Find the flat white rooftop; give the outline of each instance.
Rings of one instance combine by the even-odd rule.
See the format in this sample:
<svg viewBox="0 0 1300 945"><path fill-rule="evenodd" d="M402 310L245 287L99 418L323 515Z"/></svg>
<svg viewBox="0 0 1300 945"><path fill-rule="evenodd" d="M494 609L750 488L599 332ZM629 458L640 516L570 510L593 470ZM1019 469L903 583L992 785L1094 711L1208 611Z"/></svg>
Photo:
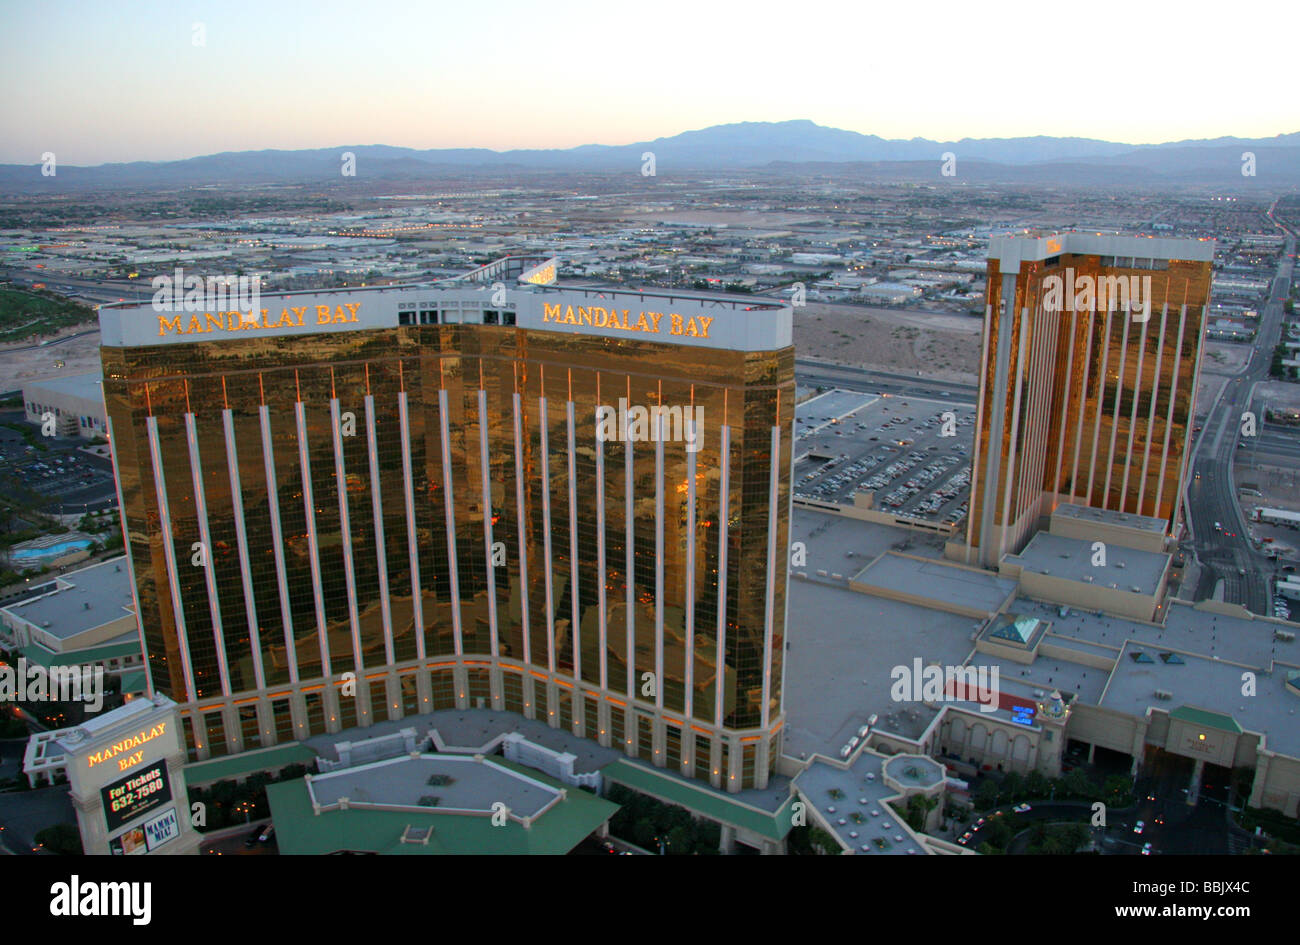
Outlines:
<svg viewBox="0 0 1300 945"><path fill-rule="evenodd" d="M431 811L456 810L490 814L495 803L503 803L511 812L523 817L535 816L560 796L557 789L484 758L453 755L421 755L417 757L402 756L313 776L307 785L314 804L328 807L346 797L350 803L398 807L428 807Z"/></svg>
<svg viewBox="0 0 1300 945"><path fill-rule="evenodd" d="M999 260L999 268L1003 273L1019 271L1021 261L1039 261L1062 254L1081 255L1095 255L1152 259L1195 261L1213 261L1216 243L1210 238L1185 239L1072 232L1062 232L1049 234L1037 233L1013 236L996 236L990 239L987 258Z"/></svg>
<svg viewBox="0 0 1300 945"><path fill-rule="evenodd" d="M1062 503L1053 511L1052 515L1077 521L1094 522L1114 526L1120 526L1163 535L1166 530L1167 524L1165 519L1097 508L1076 503Z"/></svg>
<svg viewBox="0 0 1300 945"><path fill-rule="evenodd" d="M1021 565L1025 571L1091 585L1147 595L1154 594L1170 560L1170 555L1127 548L1112 542L1097 550L1094 542L1040 532L1036 533L1019 555L1005 555L1004 562Z"/></svg>

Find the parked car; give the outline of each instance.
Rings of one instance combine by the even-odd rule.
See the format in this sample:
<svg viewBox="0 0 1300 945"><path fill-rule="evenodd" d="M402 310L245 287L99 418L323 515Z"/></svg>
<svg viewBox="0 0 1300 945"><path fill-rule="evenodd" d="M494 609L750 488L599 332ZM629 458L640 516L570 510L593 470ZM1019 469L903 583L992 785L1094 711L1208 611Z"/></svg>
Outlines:
<svg viewBox="0 0 1300 945"><path fill-rule="evenodd" d="M250 847L256 844L260 839L262 833L270 824L264 824L256 827L252 832L247 835L244 845Z"/></svg>

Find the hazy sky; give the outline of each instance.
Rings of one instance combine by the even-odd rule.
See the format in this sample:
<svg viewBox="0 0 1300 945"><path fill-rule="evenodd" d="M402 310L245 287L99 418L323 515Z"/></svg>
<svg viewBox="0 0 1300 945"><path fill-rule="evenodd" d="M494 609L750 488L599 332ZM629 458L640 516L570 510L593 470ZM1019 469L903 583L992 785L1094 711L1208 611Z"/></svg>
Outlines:
<svg viewBox="0 0 1300 945"><path fill-rule="evenodd" d="M1255 138L1300 130L1294 95L1295 62L1274 40L1295 35L1294 0L1223 4L1090 0L1086 3L1012 0L849 0L844 3L644 0L514 2L457 0L262 2L0 0L0 163L35 164L49 150L63 164L172 159L224 151L387 144L415 147L567 147L587 143L626 144L720 123L808 118L821 124L892 138L1079 136L1140 143L1229 135Z"/></svg>

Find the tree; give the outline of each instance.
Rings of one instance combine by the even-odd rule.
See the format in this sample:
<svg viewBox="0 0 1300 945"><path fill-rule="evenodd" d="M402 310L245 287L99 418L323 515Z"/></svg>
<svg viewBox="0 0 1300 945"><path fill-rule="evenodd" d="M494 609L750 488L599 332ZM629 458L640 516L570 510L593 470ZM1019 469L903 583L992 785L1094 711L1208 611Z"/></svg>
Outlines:
<svg viewBox="0 0 1300 945"><path fill-rule="evenodd" d="M1042 773L1035 770L1029 773L1026 779L1025 788L1027 795L1032 798L1041 798L1047 795L1050 787L1048 779Z"/></svg>
<svg viewBox="0 0 1300 945"><path fill-rule="evenodd" d="M653 851L656 845L655 839L657 835L654 823L648 819L639 819L634 823L631 831L633 842L644 849Z"/></svg>
<svg viewBox="0 0 1300 945"><path fill-rule="evenodd" d="M809 839L813 848L821 855L837 855L842 852L842 847L838 841L827 832L818 827L813 827L810 831Z"/></svg>
<svg viewBox="0 0 1300 945"><path fill-rule="evenodd" d="M1087 798L1095 792L1095 788L1084 770L1080 768L1075 768L1063 779L1062 788L1067 796L1078 798Z"/></svg>
<svg viewBox="0 0 1300 945"><path fill-rule="evenodd" d="M694 848L694 838L693 831L688 827L679 825L671 829L667 835L667 854L681 855L693 853Z"/></svg>
<svg viewBox="0 0 1300 945"><path fill-rule="evenodd" d="M1113 806L1127 806L1124 802L1128 800L1131 791L1132 783L1131 779L1122 775L1110 775L1106 780L1103 787L1103 792L1108 802Z"/></svg>
<svg viewBox="0 0 1300 945"><path fill-rule="evenodd" d="M990 778L985 778L977 789L974 798L975 806L980 809L987 809L996 805L999 798L999 789L997 783Z"/></svg>
<svg viewBox="0 0 1300 945"><path fill-rule="evenodd" d="M83 849L78 828L70 823L61 823L50 827L45 828L35 833L35 840L38 845L42 845L51 852L62 855L83 855Z"/></svg>

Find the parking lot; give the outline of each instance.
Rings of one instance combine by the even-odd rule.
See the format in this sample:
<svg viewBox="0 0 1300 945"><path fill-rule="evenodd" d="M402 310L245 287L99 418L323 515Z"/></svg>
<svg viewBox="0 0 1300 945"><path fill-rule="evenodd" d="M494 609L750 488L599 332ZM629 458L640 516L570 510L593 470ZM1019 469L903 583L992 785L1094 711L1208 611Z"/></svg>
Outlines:
<svg viewBox="0 0 1300 945"><path fill-rule="evenodd" d="M77 438L51 437L41 439L39 427L23 423L31 431L30 439L10 426L0 426L0 487L5 497L19 507L35 508L50 514L74 514L114 507L116 503L111 461L82 451L87 441ZM10 413L4 417L5 422L19 422ZM42 448L32 445L31 439L36 440Z"/></svg>
<svg viewBox="0 0 1300 945"><path fill-rule="evenodd" d="M873 491L875 508L923 520L955 525L964 520L968 511L971 448L975 418L973 405L894 396L857 393L836 389L799 404L796 410L796 460L793 489L796 496L851 506L856 492Z"/></svg>

